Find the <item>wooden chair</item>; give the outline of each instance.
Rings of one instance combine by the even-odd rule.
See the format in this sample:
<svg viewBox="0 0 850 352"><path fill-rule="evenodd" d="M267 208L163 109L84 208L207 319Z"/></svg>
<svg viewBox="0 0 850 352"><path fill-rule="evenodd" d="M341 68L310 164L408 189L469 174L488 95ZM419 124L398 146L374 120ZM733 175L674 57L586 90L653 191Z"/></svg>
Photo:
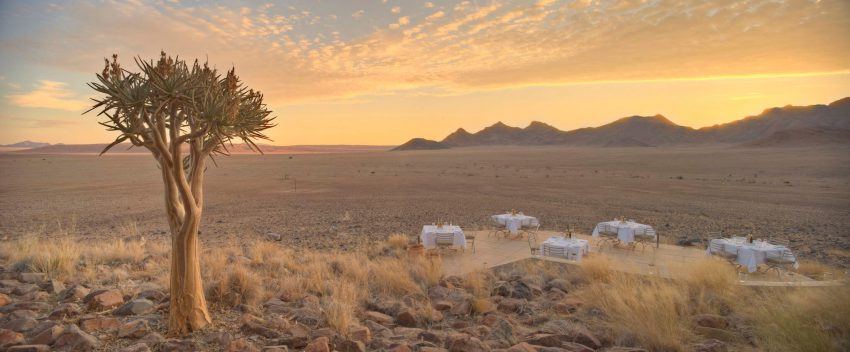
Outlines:
<svg viewBox="0 0 850 352"><path fill-rule="evenodd" d="M654 229L650 228L644 228L639 234L636 230L635 237L635 247L640 245L643 252L645 249L648 246L654 250L655 248L653 245L657 235Z"/></svg>
<svg viewBox="0 0 850 352"><path fill-rule="evenodd" d="M529 246L532 256L539 256L540 254L540 248L537 242L536 235L537 234L529 234L528 239Z"/></svg>
<svg viewBox="0 0 850 352"><path fill-rule="evenodd" d="M741 265L736 261L737 257L737 251L733 253L725 251L723 244L718 242L712 241L709 238L708 243L708 248L712 255L716 256L725 260L731 264L735 267L736 271L740 269Z"/></svg>
<svg viewBox="0 0 850 352"><path fill-rule="evenodd" d="M493 229L489 231L488 232L488 237L493 236L497 238L501 237L500 236L504 238L507 237L507 231L506 226L499 223L495 218L491 217L491 221L493 224Z"/></svg>
<svg viewBox="0 0 850 352"><path fill-rule="evenodd" d="M448 233L443 233L439 234L436 234L435 239L436 245L438 249L442 251L449 250L454 250L454 234Z"/></svg>
<svg viewBox="0 0 850 352"><path fill-rule="evenodd" d="M618 234L615 227L606 224L598 224L597 231L601 239L597 241L597 245L600 249L606 244L615 245L619 244Z"/></svg>
<svg viewBox="0 0 850 352"><path fill-rule="evenodd" d="M791 271L794 265L797 261L793 253L786 247L782 249L778 255L768 255L765 262L768 266L766 272L769 272L771 270L775 270L780 278L782 277L782 270Z"/></svg>
<svg viewBox="0 0 850 352"><path fill-rule="evenodd" d="M468 246L471 243L472 248L472 252L475 253L475 240L476 236L471 234L465 234L465 238Z"/></svg>

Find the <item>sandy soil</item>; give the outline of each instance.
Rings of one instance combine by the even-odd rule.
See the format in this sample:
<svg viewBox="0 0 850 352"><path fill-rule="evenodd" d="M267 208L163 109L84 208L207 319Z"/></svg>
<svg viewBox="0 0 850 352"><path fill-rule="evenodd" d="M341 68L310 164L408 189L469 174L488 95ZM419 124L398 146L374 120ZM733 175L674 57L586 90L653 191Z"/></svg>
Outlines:
<svg viewBox="0 0 850 352"><path fill-rule="evenodd" d="M700 148L626 148L504 147L405 152L373 152L352 154L236 156L216 159L219 166L209 168L202 239L209 245L233 238L255 238L270 232L283 234L286 244L316 248L350 248L396 232L418 234L422 224L442 219L473 229L488 225L488 216L514 208L539 217L545 229L562 229L568 225L588 233L595 223L623 216L654 225L664 240L673 242L683 237L703 237L710 231L788 239L802 257L850 265L850 153L846 147L753 149L722 147ZM151 157L138 155L103 156L45 156L0 154L0 236L18 237L28 233L55 234L60 227L88 240L124 235L126 224L134 222L142 234L154 237L167 236L158 171Z"/></svg>

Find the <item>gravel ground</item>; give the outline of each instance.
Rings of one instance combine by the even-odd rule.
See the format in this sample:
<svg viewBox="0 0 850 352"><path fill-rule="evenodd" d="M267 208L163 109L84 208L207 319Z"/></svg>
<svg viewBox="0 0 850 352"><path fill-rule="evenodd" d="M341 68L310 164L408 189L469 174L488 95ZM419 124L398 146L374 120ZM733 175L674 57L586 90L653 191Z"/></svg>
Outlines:
<svg viewBox="0 0 850 352"><path fill-rule="evenodd" d="M219 165L208 170L202 238L208 246L234 239L251 239L271 233L281 234L286 244L321 249L347 249L393 233L418 234L422 224L442 219L472 229L487 225L488 216L513 208L538 217L545 229L562 229L568 225L588 233L597 222L622 216L655 226L665 241L674 242L681 238L704 238L709 231L789 239L801 257L850 266L850 152L846 147L749 149L728 147L680 148L626 148L502 147L410 152L378 152L314 155L240 155L215 159ZM167 236L160 179L155 164L149 156L135 155L89 156L0 154L0 236L17 237L32 233L51 237L69 233L84 240L126 237L130 223L145 237Z"/></svg>

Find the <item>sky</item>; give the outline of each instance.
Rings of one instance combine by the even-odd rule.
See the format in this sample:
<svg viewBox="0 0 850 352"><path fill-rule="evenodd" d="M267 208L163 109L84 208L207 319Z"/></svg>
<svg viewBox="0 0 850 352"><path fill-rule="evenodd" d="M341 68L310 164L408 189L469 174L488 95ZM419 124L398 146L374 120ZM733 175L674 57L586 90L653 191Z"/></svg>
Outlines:
<svg viewBox="0 0 850 352"><path fill-rule="evenodd" d="M461 127L473 132L498 121L522 127L537 119L564 130L602 125L625 116L662 114L679 125L702 127L736 120L774 106L824 104L850 95L850 0L823 0L663 1L659 0L417 1L380 0L228 1L4 1L0 2L0 145L29 140L53 143L104 143L115 139L114 133L103 130L94 115L81 115L96 94L86 86L103 67L103 58L118 53L125 69L133 70L132 57L157 58L161 50L188 59L200 58L223 70L233 66L246 84L262 92L279 125L268 132L274 144L353 144L398 145L413 137L439 139Z"/></svg>

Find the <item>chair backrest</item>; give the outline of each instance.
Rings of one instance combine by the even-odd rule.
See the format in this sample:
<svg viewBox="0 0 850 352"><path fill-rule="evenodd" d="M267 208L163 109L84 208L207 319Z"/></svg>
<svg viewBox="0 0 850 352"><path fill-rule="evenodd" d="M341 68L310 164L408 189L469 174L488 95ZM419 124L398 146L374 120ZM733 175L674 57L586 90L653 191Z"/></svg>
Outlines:
<svg viewBox="0 0 850 352"><path fill-rule="evenodd" d="M767 259L772 261L786 263L791 263L796 262L796 258L792 251L786 247L779 250L779 252L769 252L767 255Z"/></svg>
<svg viewBox="0 0 850 352"><path fill-rule="evenodd" d="M545 243L543 245L543 255L545 256L566 257L566 249L563 247L555 246Z"/></svg>
<svg viewBox="0 0 850 352"><path fill-rule="evenodd" d="M710 240L709 243L710 252L713 254L722 254L725 252L723 244L720 241Z"/></svg>
<svg viewBox="0 0 850 352"><path fill-rule="evenodd" d="M442 234L437 234L435 238L435 241L438 246L452 246L454 243L454 235L452 234L448 234L440 233Z"/></svg>
<svg viewBox="0 0 850 352"><path fill-rule="evenodd" d="M534 233L532 233L528 235L528 241L529 247L533 252L538 246L536 236Z"/></svg>
<svg viewBox="0 0 850 352"><path fill-rule="evenodd" d="M722 238L722 234L721 231L709 231L707 235L709 239L717 239Z"/></svg>
<svg viewBox="0 0 850 352"><path fill-rule="evenodd" d="M612 235L616 236L617 234L617 229L609 224L600 224L599 227L598 231L600 235Z"/></svg>

